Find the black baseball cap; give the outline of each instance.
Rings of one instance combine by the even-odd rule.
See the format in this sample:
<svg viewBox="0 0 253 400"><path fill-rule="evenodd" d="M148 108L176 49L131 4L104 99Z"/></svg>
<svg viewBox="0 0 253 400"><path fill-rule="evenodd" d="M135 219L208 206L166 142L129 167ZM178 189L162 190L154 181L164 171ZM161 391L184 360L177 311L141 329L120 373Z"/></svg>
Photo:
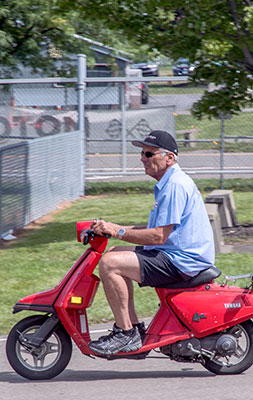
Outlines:
<svg viewBox="0 0 253 400"><path fill-rule="evenodd" d="M150 133L143 141L137 140L132 141L133 146L142 147L143 145L161 148L168 150L172 152L176 155L178 154L178 148L175 140L173 136L167 132L159 130L155 130Z"/></svg>

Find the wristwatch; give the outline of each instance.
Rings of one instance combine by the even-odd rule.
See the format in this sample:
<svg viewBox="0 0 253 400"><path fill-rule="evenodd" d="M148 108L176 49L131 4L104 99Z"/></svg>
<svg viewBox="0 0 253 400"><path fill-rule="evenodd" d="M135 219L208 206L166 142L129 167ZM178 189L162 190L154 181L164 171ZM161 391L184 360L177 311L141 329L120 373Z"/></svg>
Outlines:
<svg viewBox="0 0 253 400"><path fill-rule="evenodd" d="M122 240L123 237L126 231L125 228L121 227L118 231L117 234L119 239Z"/></svg>

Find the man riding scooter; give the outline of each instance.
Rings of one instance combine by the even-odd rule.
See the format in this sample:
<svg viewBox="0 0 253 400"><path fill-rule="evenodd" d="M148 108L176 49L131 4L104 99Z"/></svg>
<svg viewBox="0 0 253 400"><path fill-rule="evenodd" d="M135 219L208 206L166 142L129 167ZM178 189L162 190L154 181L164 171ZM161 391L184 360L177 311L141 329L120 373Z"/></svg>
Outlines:
<svg viewBox="0 0 253 400"><path fill-rule="evenodd" d="M113 330L108 336L103 336L97 340L89 343L90 349L99 354L106 355L115 354L121 351L126 352L137 351L142 345L141 337L144 332L144 324L140 323L136 314L134 304L133 280L138 282L139 286L166 287L169 283L186 281L214 264L214 248L213 233L202 197L192 179L183 172L177 162L178 150L175 139L166 131L154 130L142 141L136 140L131 143L135 146L142 147L141 158L146 174L158 181L154 187L155 204L150 213L148 227L130 226L121 226L117 224L100 220L94 221L92 228L96 234L109 234L114 237L138 246L121 246L110 248L100 261L99 271L107 299L115 319Z"/></svg>

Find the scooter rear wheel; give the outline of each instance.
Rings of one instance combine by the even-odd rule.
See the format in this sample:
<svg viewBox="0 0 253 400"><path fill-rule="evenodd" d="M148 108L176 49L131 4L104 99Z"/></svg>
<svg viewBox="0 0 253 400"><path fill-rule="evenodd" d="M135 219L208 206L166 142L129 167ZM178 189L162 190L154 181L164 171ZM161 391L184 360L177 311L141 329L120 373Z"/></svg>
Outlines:
<svg viewBox="0 0 253 400"><path fill-rule="evenodd" d="M231 356L223 356L218 354L211 360L206 357L204 367L208 370L218 375L222 375L239 374L248 369L253 363L253 324L250 320L229 329L226 333L233 336L237 343L237 348Z"/></svg>
<svg viewBox="0 0 253 400"><path fill-rule="evenodd" d="M6 352L8 360L13 369L19 374L24 377L31 380L39 380L50 379L61 373L67 366L71 357L72 351L72 343L70 337L62 326L59 326L45 342L41 346L31 349L22 344L22 335L34 333L45 321L46 316L31 316L20 321L13 327L8 336L6 346Z"/></svg>

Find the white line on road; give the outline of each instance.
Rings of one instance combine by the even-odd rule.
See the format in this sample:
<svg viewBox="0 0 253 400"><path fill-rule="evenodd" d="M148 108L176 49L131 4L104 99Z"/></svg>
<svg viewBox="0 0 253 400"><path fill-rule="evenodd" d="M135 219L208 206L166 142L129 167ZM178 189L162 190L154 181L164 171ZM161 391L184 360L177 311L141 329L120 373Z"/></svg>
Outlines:
<svg viewBox="0 0 253 400"><path fill-rule="evenodd" d="M108 332L108 329L102 329L98 330L94 330L90 331L90 335L91 334L97 333ZM3 342L7 340L7 338L0 338L0 342Z"/></svg>
<svg viewBox="0 0 253 400"><path fill-rule="evenodd" d="M206 157L210 156L215 156L219 157L220 156L220 152L204 153L197 152L191 151L193 152L183 152L179 153L179 158L184 157L189 157L202 156ZM108 158L113 157L122 157L122 154L116 153L118 154L113 153L109 154L105 153L98 153L94 154L87 154L86 157L88 158L103 157ZM225 156L233 156L231 157L237 156L241 156L243 153L238 152L234 152L232 153L225 153ZM130 153L126 155L128 156L126 157L140 157L140 154L136 153ZM245 153L248 156L252 156L253 154L252 152L248 153Z"/></svg>
<svg viewBox="0 0 253 400"><path fill-rule="evenodd" d="M186 170L184 169L191 170L217 170L212 167L182 167L182 170ZM118 168L103 168L103 172L108 172L112 171L116 173L117 172L122 172L122 170ZM92 172L101 172L102 168L87 168L87 172L91 173ZM136 168L127 168L127 172L135 171L144 172L144 169ZM248 167L244 167L233 167L233 170L248 170ZM231 170L231 167L224 167L224 170Z"/></svg>

